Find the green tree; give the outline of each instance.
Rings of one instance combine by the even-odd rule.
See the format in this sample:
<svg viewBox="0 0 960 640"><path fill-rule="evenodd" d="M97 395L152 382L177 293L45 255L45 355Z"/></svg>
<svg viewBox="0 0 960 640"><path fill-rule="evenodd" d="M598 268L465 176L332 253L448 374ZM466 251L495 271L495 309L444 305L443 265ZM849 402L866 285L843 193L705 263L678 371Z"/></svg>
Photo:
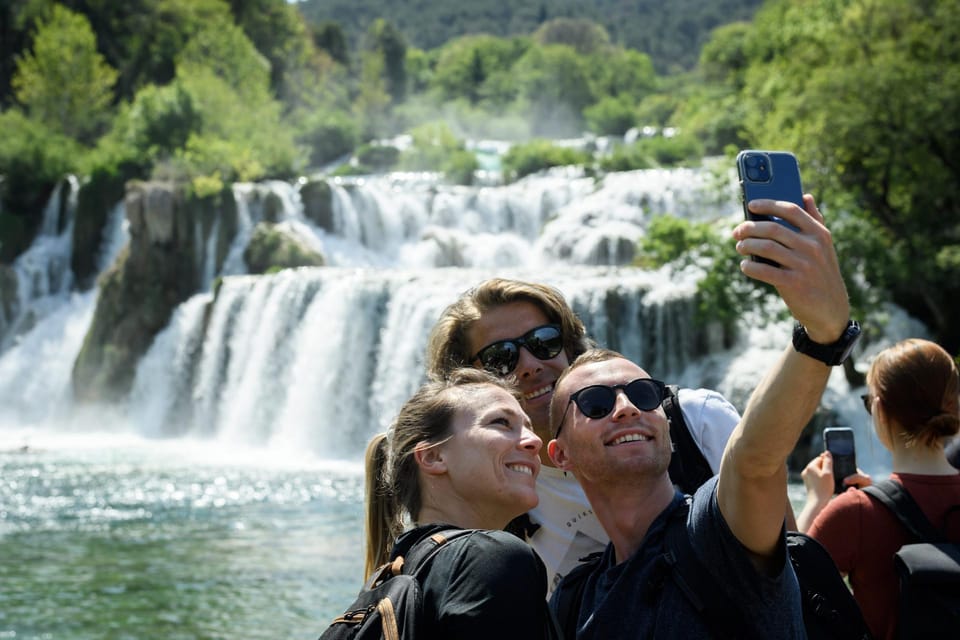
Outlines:
<svg viewBox="0 0 960 640"><path fill-rule="evenodd" d="M587 60L565 45L532 46L515 66L514 71L522 96L530 105L530 115L535 135L561 136L579 133L582 129L582 110L594 102Z"/></svg>
<svg viewBox="0 0 960 640"><path fill-rule="evenodd" d="M441 100L453 100L464 97L473 104L480 102L500 106L513 100L516 95L516 83L512 81L510 70L528 48L530 42L525 39L508 39L485 35L469 35L452 40L439 49L431 85Z"/></svg>
<svg viewBox="0 0 960 640"><path fill-rule="evenodd" d="M388 130L390 114L390 95L387 90L383 69L385 65L382 57L375 52L368 51L361 53L361 75L358 93L353 105L353 109L361 123L361 137L367 139L381 136L386 134Z"/></svg>
<svg viewBox="0 0 960 640"><path fill-rule="evenodd" d="M602 52L590 56L587 61L588 67L592 69L593 91L598 96L606 95L638 103L657 88L658 81L651 59L645 54L637 51L611 47Z"/></svg>
<svg viewBox="0 0 960 640"><path fill-rule="evenodd" d="M956 0L822 0L815 2L784 0L768 5L759 15L746 48L751 58L742 95L748 109L745 119L752 140L760 145L795 149L804 168L807 185L834 216L851 215L863 223L838 223L838 245L853 284L865 278L869 286L890 290L893 300L925 322L944 346L955 353L960 345L960 209L960 49L960 2Z"/></svg>
<svg viewBox="0 0 960 640"><path fill-rule="evenodd" d="M601 52L609 47L610 43L609 35L604 27L590 20L571 18L557 18L543 23L533 34L534 40L543 45L559 44L569 46L582 55L588 55Z"/></svg>
<svg viewBox="0 0 960 640"><path fill-rule="evenodd" d="M199 196L219 192L224 183L236 180L247 181L269 176L288 177L300 163L290 128L282 123L280 105L270 94L270 65L255 48L240 28L231 22L209 25L193 37L178 57L176 83L189 107L191 130L184 145L176 151L171 166L177 176L190 177Z"/></svg>
<svg viewBox="0 0 960 640"><path fill-rule="evenodd" d="M350 62L349 49L346 37L342 28L339 23L331 21L325 21L311 28L313 40L316 46L324 50L335 60L343 66L348 66Z"/></svg>
<svg viewBox="0 0 960 640"><path fill-rule="evenodd" d="M16 98L29 116L55 131L60 132L85 144L90 144L104 131L109 119L117 72L108 65L97 51L95 36L86 17L55 4L48 20L38 21L32 50L17 57L16 69L12 82Z"/></svg>
<svg viewBox="0 0 960 640"><path fill-rule="evenodd" d="M374 21L368 33L368 49L375 52L381 58L386 90L394 103L400 103L405 99L407 87L406 69L405 65L407 45L402 35L393 24L381 18Z"/></svg>

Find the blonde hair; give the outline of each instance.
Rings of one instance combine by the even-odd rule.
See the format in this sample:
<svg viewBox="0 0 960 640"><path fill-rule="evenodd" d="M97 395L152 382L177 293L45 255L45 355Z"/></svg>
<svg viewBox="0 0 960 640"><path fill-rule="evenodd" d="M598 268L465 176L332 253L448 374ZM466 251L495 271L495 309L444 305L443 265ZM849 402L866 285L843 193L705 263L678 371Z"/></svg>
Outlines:
<svg viewBox="0 0 960 640"><path fill-rule="evenodd" d="M525 301L534 305L542 311L549 322L560 326L565 351L570 361L594 345L586 335L585 327L558 290L548 285L498 278L493 278L485 281L464 293L459 299L446 308L433 328L428 341L426 366L428 375L433 379L443 379L457 368L472 366L472 359L475 353L471 353L467 334L472 325L491 309L514 302Z"/></svg>
<svg viewBox="0 0 960 640"><path fill-rule="evenodd" d="M484 371L470 368L462 368L451 372L447 379L430 381L421 386L403 406L389 431L375 436L368 445L365 456L366 504L366 534L365 579L378 567L388 561L394 540L404 531L404 513L416 520L423 505L418 465L414 453L418 446L439 444L449 436L453 419L460 406L460 395L453 391L476 385L492 385L506 390L519 400L520 394L513 385Z"/></svg>
<svg viewBox="0 0 960 640"><path fill-rule="evenodd" d="M867 382L873 394L878 396L884 408L902 428L901 436L908 447L917 444L929 447L941 445L944 438L955 435L960 429L960 379L955 361L942 347L931 341L920 339L906 339L880 352L873 361L867 375Z"/></svg>

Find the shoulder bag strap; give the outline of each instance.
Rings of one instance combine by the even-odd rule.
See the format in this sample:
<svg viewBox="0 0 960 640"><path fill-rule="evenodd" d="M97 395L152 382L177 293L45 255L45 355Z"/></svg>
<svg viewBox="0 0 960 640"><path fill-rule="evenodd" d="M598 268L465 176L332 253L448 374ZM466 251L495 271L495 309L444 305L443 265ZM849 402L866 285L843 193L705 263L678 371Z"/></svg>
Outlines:
<svg viewBox="0 0 960 640"><path fill-rule="evenodd" d="M678 486L684 493L693 494L700 485L714 475L712 470L699 447L694 440L684 419L679 401L677 385L668 385L666 396L662 404L670 424L670 435L674 448L668 470L671 481Z"/></svg>
<svg viewBox="0 0 960 640"><path fill-rule="evenodd" d="M902 485L892 480L888 479L862 489L865 493L882 504L892 512L913 537L921 541L932 542L946 542L945 538L929 521L915 501Z"/></svg>

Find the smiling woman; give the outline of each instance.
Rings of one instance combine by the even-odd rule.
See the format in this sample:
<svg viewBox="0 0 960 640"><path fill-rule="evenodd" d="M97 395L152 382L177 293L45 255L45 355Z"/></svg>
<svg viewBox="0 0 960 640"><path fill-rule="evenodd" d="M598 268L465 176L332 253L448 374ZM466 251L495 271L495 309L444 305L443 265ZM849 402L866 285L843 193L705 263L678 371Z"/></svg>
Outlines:
<svg viewBox="0 0 960 640"><path fill-rule="evenodd" d="M511 520L537 505L535 480L540 470L541 439L531 430L530 421L521 408L515 388L483 371L464 368L453 373L446 381L425 383L403 406L389 433L374 437L367 451L367 576L371 575L376 566L406 555L420 542L452 528L476 529L472 534L453 538L440 548L424 572L418 571L427 614L416 632L428 637L485 638L501 636L532 638L554 637L546 602L546 572L542 561L523 540L502 530ZM406 521L414 523L412 528L403 532Z"/></svg>

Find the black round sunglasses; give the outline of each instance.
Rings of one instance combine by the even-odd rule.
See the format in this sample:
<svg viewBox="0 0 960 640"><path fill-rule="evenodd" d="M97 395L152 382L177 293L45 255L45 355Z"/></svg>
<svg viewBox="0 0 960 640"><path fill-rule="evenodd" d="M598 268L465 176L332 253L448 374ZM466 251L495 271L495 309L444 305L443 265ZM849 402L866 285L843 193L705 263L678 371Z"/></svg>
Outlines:
<svg viewBox="0 0 960 640"><path fill-rule="evenodd" d="M575 404L584 416L590 419L599 419L611 413L616 405L617 390L623 390L630 402L638 409L644 411L653 411L663 402L665 395L665 383L651 378L640 378L621 385L593 385L585 387L571 394L567 405L557 427L554 437L558 437L564 423L570 404Z"/></svg>
<svg viewBox="0 0 960 640"><path fill-rule="evenodd" d="M479 360L485 369L498 376L506 376L514 370L519 360L519 351L521 347L525 348L535 357L541 360L549 360L559 355L563 348L563 341L561 329L558 325L542 325L532 329L520 337L496 341L482 348L476 355L472 357L471 361Z"/></svg>

